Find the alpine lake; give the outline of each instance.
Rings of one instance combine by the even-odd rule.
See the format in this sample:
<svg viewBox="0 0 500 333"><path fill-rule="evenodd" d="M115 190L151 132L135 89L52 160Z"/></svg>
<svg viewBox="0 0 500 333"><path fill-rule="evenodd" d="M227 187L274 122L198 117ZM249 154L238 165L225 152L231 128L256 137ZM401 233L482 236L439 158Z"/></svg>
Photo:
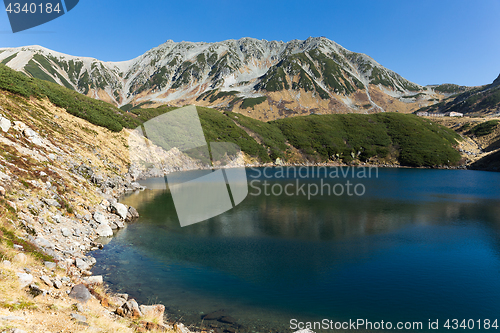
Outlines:
<svg viewBox="0 0 500 333"><path fill-rule="evenodd" d="M398 331L396 324L413 324L400 331L447 332L457 330L475 331L496 330L500 324L500 173L464 170L376 168L305 167L299 168L247 168L249 192L245 200L231 210L202 222L184 227L180 226L172 196L163 178L144 180L147 190L126 195L120 201L137 208L141 217L116 234L103 249L91 253L98 261L92 272L103 277L111 290L127 292L141 304L165 304L167 318L201 330L236 332L294 332L311 324L328 322L331 326L311 327L313 332L354 331L344 323L362 320L373 325L356 327L357 331ZM227 320L202 320L207 313ZM193 172L179 173L179 178L193 178Z"/></svg>

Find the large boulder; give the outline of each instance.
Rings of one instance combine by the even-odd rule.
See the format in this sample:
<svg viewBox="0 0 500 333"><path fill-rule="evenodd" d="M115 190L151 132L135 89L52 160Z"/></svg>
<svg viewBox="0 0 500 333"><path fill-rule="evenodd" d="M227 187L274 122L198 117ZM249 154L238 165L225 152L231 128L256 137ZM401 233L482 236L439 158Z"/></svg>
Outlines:
<svg viewBox="0 0 500 333"><path fill-rule="evenodd" d="M108 224L106 216L102 212L98 211L96 211L93 215L94 220L100 224Z"/></svg>
<svg viewBox="0 0 500 333"><path fill-rule="evenodd" d="M139 217L139 213L137 211L134 207L130 206L128 210L127 219L127 221L130 221L135 219Z"/></svg>
<svg viewBox="0 0 500 333"><path fill-rule="evenodd" d="M80 258L76 258L75 261L75 266L80 269L84 271L86 271L90 269L91 267L91 265L84 260Z"/></svg>
<svg viewBox="0 0 500 333"><path fill-rule="evenodd" d="M116 311L117 314L122 316L136 319L142 316L142 314L140 310L137 302L133 299L131 299L124 304L119 308Z"/></svg>
<svg viewBox="0 0 500 333"><path fill-rule="evenodd" d="M102 224L97 227L96 232L99 236L104 237L109 237L113 236L113 231L111 227L107 224Z"/></svg>
<svg viewBox="0 0 500 333"><path fill-rule="evenodd" d="M124 220L127 218L128 208L123 204L117 202L111 204L111 211L115 214L119 216Z"/></svg>
<svg viewBox="0 0 500 333"><path fill-rule="evenodd" d="M88 289L82 284L76 284L71 290L69 297L78 301L79 302L84 303L88 301L91 297L91 295Z"/></svg>

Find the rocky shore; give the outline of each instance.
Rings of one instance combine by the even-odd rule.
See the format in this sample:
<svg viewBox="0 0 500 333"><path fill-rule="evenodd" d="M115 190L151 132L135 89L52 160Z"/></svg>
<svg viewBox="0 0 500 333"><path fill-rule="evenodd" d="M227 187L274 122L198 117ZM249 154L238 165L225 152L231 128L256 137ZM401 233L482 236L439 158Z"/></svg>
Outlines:
<svg viewBox="0 0 500 333"><path fill-rule="evenodd" d="M127 132L113 133L74 117L45 101L35 100L26 101L7 94L0 96L0 256L0 332L132 332L136 331L189 332L182 324L168 322L164 316L165 307L160 304L140 305L126 294L110 294L103 282L102 276L93 276L91 270L96 261L88 252L102 248L106 239L113 236L113 231L123 228L139 216L135 209L118 202L118 198L126 192L143 190L128 170Z"/></svg>

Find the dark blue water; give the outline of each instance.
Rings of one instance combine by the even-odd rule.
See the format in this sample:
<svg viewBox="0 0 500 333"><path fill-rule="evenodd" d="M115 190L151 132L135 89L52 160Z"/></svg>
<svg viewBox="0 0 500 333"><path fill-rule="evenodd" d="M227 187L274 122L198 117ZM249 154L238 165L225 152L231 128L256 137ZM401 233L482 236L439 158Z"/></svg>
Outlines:
<svg viewBox="0 0 500 333"><path fill-rule="evenodd" d="M305 322L327 319L335 321L365 319L375 322L422 322L425 331L429 321L439 320L439 331L450 331L442 326L447 319L474 319L477 330L477 320L500 320L500 174L476 171L405 169L381 169L369 179L349 176L348 180L354 185L362 183L365 195L301 195L264 195L263 180L268 181L269 187L276 184L275 191L288 184L296 184L293 176L265 179L261 169L248 171L250 181L257 179L250 189L250 195L237 208L204 222L181 229L169 191L149 190L128 196L121 201L138 208L142 218L119 233L103 250L94 253L99 265L94 270L94 274L103 274L112 289L124 290L143 303L164 303L171 319L179 319L197 326L212 324L199 322L202 314L221 309L238 320L240 332L291 332L290 319ZM346 184L346 179L327 178L331 168L317 176L314 169L300 184ZM257 187L263 192L256 197ZM276 176L276 170L267 173Z"/></svg>

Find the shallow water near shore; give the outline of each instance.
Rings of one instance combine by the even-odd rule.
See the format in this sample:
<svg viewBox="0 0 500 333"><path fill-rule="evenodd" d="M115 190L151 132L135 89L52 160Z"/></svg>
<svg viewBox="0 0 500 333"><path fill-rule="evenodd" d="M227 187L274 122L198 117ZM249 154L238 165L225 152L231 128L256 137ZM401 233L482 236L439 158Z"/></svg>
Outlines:
<svg viewBox="0 0 500 333"><path fill-rule="evenodd" d="M305 184L306 194L296 190L293 195L272 195L272 186L276 184L275 192L289 184L290 193L299 186L292 174L280 178L273 169L265 175L262 169L248 169L248 177L251 184L248 197L234 209L204 222L181 228L179 224L170 192L166 189L148 190L126 196L121 201L137 208L142 217L118 233L104 249L92 253L98 261L92 273L102 275L113 291L126 291L142 304L163 303L169 317L197 327L237 327L239 332L291 332L290 319L306 322L323 320L342 321L362 319L378 322L423 322L423 332L428 329L428 322L439 320L439 331L450 331L442 326L447 319L474 319L477 331L479 319L500 320L500 177L500 173L460 170L378 169L378 177L364 178L344 174L353 186L362 183L363 195L307 195L307 185L341 184L345 186L346 179L327 177L335 168L328 168L318 177L310 177L318 171L310 168L309 178L300 179L300 184ZM213 321L201 321L201 315L221 309L236 320L238 324L224 324ZM164 183L163 179L149 179L146 185L150 187ZM193 173L179 174L179 179L192 179ZM264 180L268 182L269 195L265 195Z"/></svg>

